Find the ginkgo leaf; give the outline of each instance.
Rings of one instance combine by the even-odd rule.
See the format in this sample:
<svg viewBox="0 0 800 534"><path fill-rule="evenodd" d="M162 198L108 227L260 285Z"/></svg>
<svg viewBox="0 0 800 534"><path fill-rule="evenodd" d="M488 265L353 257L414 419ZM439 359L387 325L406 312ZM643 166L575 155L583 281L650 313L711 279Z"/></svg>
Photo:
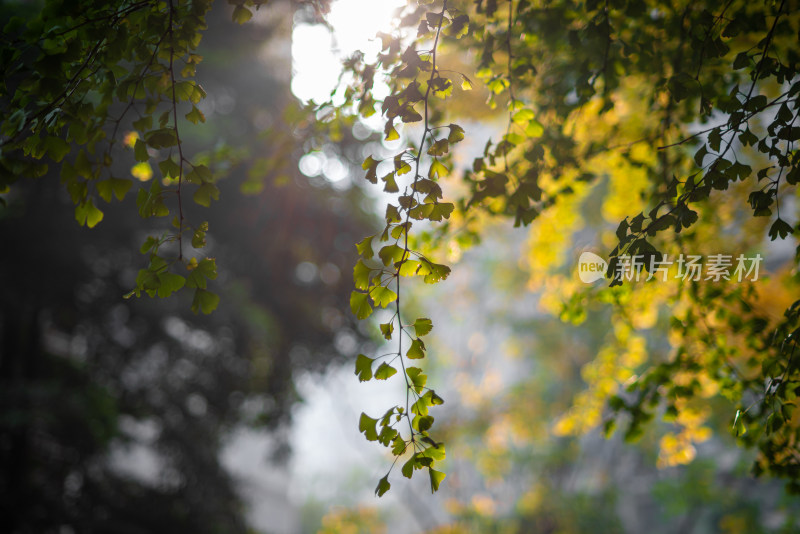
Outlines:
<svg viewBox="0 0 800 534"><path fill-rule="evenodd" d="M422 416L415 418L415 425L417 429L421 432L425 432L429 430L432 426L434 422L434 418L429 415L425 416Z"/></svg>
<svg viewBox="0 0 800 534"><path fill-rule="evenodd" d="M136 161L140 162L144 162L148 161L149 157L146 144L142 139L136 139L134 146L134 154Z"/></svg>
<svg viewBox="0 0 800 534"><path fill-rule="evenodd" d="M402 260L408 254L403 248L396 245L386 245L377 253L385 266L391 265Z"/></svg>
<svg viewBox="0 0 800 534"><path fill-rule="evenodd" d="M403 175L411 171L411 167L409 163L402 160L402 153L395 156L394 161L395 171L397 176Z"/></svg>
<svg viewBox="0 0 800 534"><path fill-rule="evenodd" d="M406 368L406 373L409 379L414 387L418 393L424 388L427 382L427 375L424 374L421 369L416 367L411 366Z"/></svg>
<svg viewBox="0 0 800 534"><path fill-rule="evenodd" d="M407 478L412 478L413 472L415 466L415 462L416 454L404 463L401 469L402 475Z"/></svg>
<svg viewBox="0 0 800 534"><path fill-rule="evenodd" d="M469 30L469 16L465 14L460 14L452 19L450 26L446 27L445 33L454 38L459 39L467 34Z"/></svg>
<svg viewBox="0 0 800 534"><path fill-rule="evenodd" d="M111 202L113 194L112 191L112 187L110 179L108 180L103 180L96 183L96 188L100 197L107 202Z"/></svg>
<svg viewBox="0 0 800 534"><path fill-rule="evenodd" d="M239 24L243 24L249 21L253 16L251 11L242 5L236 5L232 14L232 20Z"/></svg>
<svg viewBox="0 0 800 534"><path fill-rule="evenodd" d="M70 145L65 140L55 136L48 136L45 140L45 146L48 154L51 159L56 162L60 162L70 152Z"/></svg>
<svg viewBox="0 0 800 534"><path fill-rule="evenodd" d="M449 267L445 265L428 262L422 262L420 266L419 274L423 275L425 283L433 284L445 279L448 277L451 271Z"/></svg>
<svg viewBox="0 0 800 534"><path fill-rule="evenodd" d="M425 357L424 351L425 347L423 342L419 339L413 339L411 345L406 354L409 359L421 359Z"/></svg>
<svg viewBox="0 0 800 534"><path fill-rule="evenodd" d="M429 467L430 482L431 486L431 492L434 493L438 490L441 483L447 475L442 472L437 471Z"/></svg>
<svg viewBox="0 0 800 534"><path fill-rule="evenodd" d="M174 292L180 290L185 284L186 280L184 277L174 273L166 272L157 274L160 284L158 290L158 296L162 298L167 298Z"/></svg>
<svg viewBox="0 0 800 534"><path fill-rule="evenodd" d="M389 224L394 223L400 222L400 213L397 209L397 207L391 204L386 205L386 220Z"/></svg>
<svg viewBox="0 0 800 534"><path fill-rule="evenodd" d="M377 419L371 418L364 413L362 413L360 417L359 424L359 431L365 434L367 440L372 441L377 441L378 437L378 434L376 430Z"/></svg>
<svg viewBox="0 0 800 534"><path fill-rule="evenodd" d="M368 294L357 291L353 291L351 294L350 303L351 311L357 318L361 320L365 319L371 315L373 310L368 301Z"/></svg>
<svg viewBox="0 0 800 534"><path fill-rule="evenodd" d="M429 389L424 396L429 405L433 406L440 405L444 404L444 399L437 394L433 390Z"/></svg>
<svg viewBox="0 0 800 534"><path fill-rule="evenodd" d="M459 142L464 139L464 129L460 126L456 124L450 124L449 127L450 131L447 139L450 144L454 144Z"/></svg>
<svg viewBox="0 0 800 534"><path fill-rule="evenodd" d="M205 165L200 164L192 167L190 171L186 174L186 178L190 183L199 184L197 185L207 182L211 182L213 178L213 174L211 170Z"/></svg>
<svg viewBox="0 0 800 534"><path fill-rule="evenodd" d="M398 271L400 275L405 277L412 276L416 275L420 265L420 262L416 260L407 260L403 262Z"/></svg>
<svg viewBox="0 0 800 534"><path fill-rule="evenodd" d="M95 206L93 201L90 197L88 200L76 206L75 211L75 218L80 225L85 225L91 229L104 219L104 213Z"/></svg>
<svg viewBox="0 0 800 534"><path fill-rule="evenodd" d="M431 320L427 318L418 318L413 325L417 337L423 336L429 333L433 329L433 324Z"/></svg>
<svg viewBox="0 0 800 534"><path fill-rule="evenodd" d="M793 229L791 225L780 218L777 218L770 228L768 234L771 240L773 241L779 237L783 240L788 235L793 233Z"/></svg>
<svg viewBox="0 0 800 534"><path fill-rule="evenodd" d="M427 448L420 454L426 457L430 458L435 461L443 461L446 457L446 451L445 446L442 442L437 444L433 444Z"/></svg>
<svg viewBox="0 0 800 534"><path fill-rule="evenodd" d="M372 364L374 360L362 354L359 354L356 360L355 365L355 373L358 377L360 382L368 381L373 377L372 368Z"/></svg>
<svg viewBox="0 0 800 534"><path fill-rule="evenodd" d="M384 362L379 366L375 372L375 378L381 380L385 380L397 373L397 370L393 367Z"/></svg>
<svg viewBox="0 0 800 534"><path fill-rule="evenodd" d="M400 138L399 134L396 129L388 124L385 133L385 141L392 141L396 140Z"/></svg>
<svg viewBox="0 0 800 534"><path fill-rule="evenodd" d="M536 119L530 120L525 128L525 133L528 137L533 138L537 138L542 136L544 132L544 128L542 124Z"/></svg>
<svg viewBox="0 0 800 534"><path fill-rule="evenodd" d="M358 243L356 246L358 252L363 258L367 259L371 259L374 255L372 247L372 238L375 236L368 236Z"/></svg>
<svg viewBox="0 0 800 534"><path fill-rule="evenodd" d="M512 120L516 123L521 124L526 124L535 117L535 113L529 109L522 109L514 113Z"/></svg>
<svg viewBox="0 0 800 534"><path fill-rule="evenodd" d="M370 295L375 305L386 308L385 307L389 304L393 302L397 299L397 294L389 288L381 286L377 286L370 291Z"/></svg>
<svg viewBox="0 0 800 534"><path fill-rule="evenodd" d="M359 260L356 264L354 268L353 278L356 289L364 291L368 290L370 276L373 270L364 263L363 260Z"/></svg>
<svg viewBox="0 0 800 534"><path fill-rule="evenodd" d="M218 200L220 192L215 184L208 182L201 185L195 192L192 199L198 204L209 208L212 200Z"/></svg>
<svg viewBox="0 0 800 534"><path fill-rule="evenodd" d="M202 122L203 124L206 120L205 116L197 107L193 105L191 111L185 115L186 119L195 124Z"/></svg>
<svg viewBox="0 0 800 534"><path fill-rule="evenodd" d="M180 165L174 161L171 156L163 161L159 162L158 165L161 172L164 177L174 177L176 178L180 175L181 169Z"/></svg>
<svg viewBox="0 0 800 534"><path fill-rule="evenodd" d="M162 128L160 129L151 131L146 134L145 138L146 144L156 149L163 148L168 148L177 144L177 137L173 128Z"/></svg>
<svg viewBox="0 0 800 534"><path fill-rule="evenodd" d="M396 456L403 454L407 447L406 443L399 435L393 440L392 447L392 454Z"/></svg>
<svg viewBox="0 0 800 534"><path fill-rule="evenodd" d="M399 188L395 179L395 172L393 171L382 177L381 179L385 184L384 191L388 193L395 193L399 191Z"/></svg>
<svg viewBox="0 0 800 534"><path fill-rule="evenodd" d="M389 323L380 324L381 333L386 340L391 340L394 329L393 323L389 322Z"/></svg>
<svg viewBox="0 0 800 534"><path fill-rule="evenodd" d="M374 160L372 156L368 156L362 164L362 169L367 171L365 178L370 182L377 185L377 168L380 161Z"/></svg>
<svg viewBox="0 0 800 534"><path fill-rule="evenodd" d="M434 142L428 150L429 155L437 156L441 156L447 153L449 149L449 143L447 139L443 138Z"/></svg>
<svg viewBox="0 0 800 534"><path fill-rule="evenodd" d="M380 479L378 484L375 490L375 494L380 497L386 493L391 487L391 485L388 480L388 475L387 475Z"/></svg>
<svg viewBox="0 0 800 534"><path fill-rule="evenodd" d="M434 159L431 164L430 169L428 175L429 178L433 179L436 177L443 177L449 175L449 169L437 159Z"/></svg>
<svg viewBox="0 0 800 534"><path fill-rule="evenodd" d="M194 299L192 305L192 311L197 314L199 310L204 314L209 314L217 308L220 299L218 295L204 289L198 288L195 291Z"/></svg>

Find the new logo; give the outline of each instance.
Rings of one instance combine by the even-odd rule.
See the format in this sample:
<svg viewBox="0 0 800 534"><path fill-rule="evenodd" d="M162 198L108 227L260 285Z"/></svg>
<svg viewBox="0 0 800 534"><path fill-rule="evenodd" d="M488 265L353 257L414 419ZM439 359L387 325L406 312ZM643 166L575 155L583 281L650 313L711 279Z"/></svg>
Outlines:
<svg viewBox="0 0 800 534"><path fill-rule="evenodd" d="M608 267L606 260L594 253L586 251L580 255L578 269L579 277L581 281L588 284L604 278Z"/></svg>

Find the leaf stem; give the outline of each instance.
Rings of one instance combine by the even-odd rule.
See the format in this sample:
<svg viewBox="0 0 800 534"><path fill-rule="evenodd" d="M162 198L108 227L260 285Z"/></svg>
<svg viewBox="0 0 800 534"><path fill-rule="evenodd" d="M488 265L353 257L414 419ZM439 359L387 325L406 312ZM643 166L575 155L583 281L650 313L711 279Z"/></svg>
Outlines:
<svg viewBox="0 0 800 534"><path fill-rule="evenodd" d="M173 64L175 55L174 48L173 22L175 9L173 4L173 0L169 0L169 24L170 46L170 60L169 67L172 89L172 107L175 132L179 157L179 170L177 191L177 195L179 214L179 229L178 236L179 252L178 259L183 260L182 247L182 238L184 217L182 206L182 182L184 158L182 150L182 144L179 133L177 110L176 83Z"/></svg>

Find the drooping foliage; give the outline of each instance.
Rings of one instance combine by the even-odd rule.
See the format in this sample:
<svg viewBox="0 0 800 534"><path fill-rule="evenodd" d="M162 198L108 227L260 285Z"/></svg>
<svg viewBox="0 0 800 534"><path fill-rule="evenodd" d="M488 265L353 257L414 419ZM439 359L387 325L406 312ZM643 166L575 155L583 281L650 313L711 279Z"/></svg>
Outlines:
<svg viewBox="0 0 800 534"><path fill-rule="evenodd" d="M485 84L488 108L504 108L505 125L494 138L475 140L486 148L462 171L460 187L454 190L456 212L439 214L439 185L429 186L418 169L396 205L387 207L387 229L405 238L407 219L448 220L410 241L423 250L430 234L464 244L480 235L482 213L511 217L516 225L532 225L530 265L533 286L545 288L545 303L564 318L581 322L588 303L604 303L614 309L612 336L585 372L589 388L554 429L560 433L582 432L603 422L609 433L620 419L627 422L626 438L637 439L645 423L658 413L675 423L676 431L663 436L661 461L666 466L691 460L694 442L706 439L704 399L718 394L732 401L731 425L743 444L759 446L760 455L754 469L789 478L791 489L797 489L798 464L797 369L794 359L799 324L796 271L783 271L786 296L767 301L764 282L744 253L760 261L766 220L770 240L789 238L796 230L795 196L798 173L798 93L797 6L789 1L755 5L731 1L719 6L696 2L420 2L400 21L416 39L382 36L384 51L375 64L355 63L352 69L358 82L350 94L364 117L374 112L369 92L381 72L393 91L381 104L387 141L395 137L396 123L423 122L423 144L410 152L418 161L423 151L432 158L427 179L439 178L440 160L468 129L451 122L470 115L449 100L456 84L468 89L475 77ZM564 264L574 233L583 227L584 206L598 210L596 195L604 196L592 241L608 258L609 288L583 287ZM646 334L660 313L671 315L669 350L663 350L665 340ZM681 255L706 257L715 268L687 278ZM393 261L396 277L420 271L401 272L415 248L401 247ZM376 184L377 162L371 157L364 162L368 180ZM427 122L435 96L442 96L433 130ZM395 250L397 236L384 234L385 250ZM785 256L772 261L775 267L797 264ZM386 192L397 190L391 173L384 180ZM374 287L386 286L386 279L375 279ZM457 68L445 67L444 53ZM363 268L356 267L357 286Z"/></svg>
<svg viewBox="0 0 800 534"><path fill-rule="evenodd" d="M385 209L385 228L359 242L350 307L359 320L369 318L376 307L394 309L379 332L393 347L385 357L357 356L356 373L361 381L403 376L407 399L382 414L362 414L358 429L391 450L405 477L426 468L435 492L445 475L434 467L444 458L444 444L435 439L432 408L443 403L417 361L426 357L425 335L434 327L430 319L406 317L402 288L417 277L430 284L446 279L452 269L439 258L479 240L486 217L499 216L531 228L528 261L532 287L543 290L542 306L575 323L584 320L588 308L600 306L612 310L607 343L584 371L588 387L554 430L572 434L602 424L609 433L620 420L633 440L656 414L675 422L675 431L662 437L663 465L690 461L694 444L705 436L703 400L719 395L731 402L731 427L743 444L759 447L756 471L787 478L795 490L800 479L797 343L800 309L797 297L796 259L770 248L770 281L737 275L737 261L765 252L765 237L786 242L797 233L796 186L798 179L798 3L788 0L755 4L734 0L723 3L640 1L419 0L398 13L396 30L378 34L383 50L376 60L357 54L344 63L353 83L314 115L323 127L346 117L380 115L390 156L372 154L363 161L366 180L392 196ZM12 20L2 58L13 68L4 89L3 144L4 187L22 174L43 175L47 159L61 164L62 178L75 203L78 222L93 226L103 218L94 199L125 196L129 179L103 175L122 116L108 114L114 101L142 112L129 143L141 165L155 158L165 179L136 194L141 216L177 214L174 230L144 244L151 263L141 271L133 293L165 296L185 286L195 289L194 309L209 313L218 303L206 283L211 264L185 259L183 233L201 246L206 226L184 220L182 188L189 183L196 203L207 206L216 195L214 158L193 161L181 151L181 122L203 120L196 107L203 89L180 78L192 75L206 4L174 1L70 12L54 1L34 21ZM608 287L581 285L568 258L577 232L607 259ZM716 268L686 276L684 256L706 257ZM233 19L246 23L252 7L234 2ZM658 336L651 326L667 316L669 336ZM178 242L177 254L167 257L159 251L164 242ZM374 95L375 84L388 85L389 95L380 99ZM390 488L388 473L375 490L380 496ZM494 134L473 124L472 116L494 129ZM177 206L164 202L174 192Z"/></svg>

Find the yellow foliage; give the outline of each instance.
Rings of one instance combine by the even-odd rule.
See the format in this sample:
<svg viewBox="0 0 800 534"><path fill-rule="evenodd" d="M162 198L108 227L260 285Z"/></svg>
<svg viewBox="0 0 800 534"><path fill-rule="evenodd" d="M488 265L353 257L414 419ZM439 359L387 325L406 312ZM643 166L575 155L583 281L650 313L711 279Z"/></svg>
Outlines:
<svg viewBox="0 0 800 534"><path fill-rule="evenodd" d="M608 173L610 190L603 203L602 210L603 217L609 222L618 223L627 216L632 216L644 210L647 206L642 199L643 195L650 186L647 170L641 167L634 167L618 153L612 153L607 156L593 160L598 165L599 169Z"/></svg>
<svg viewBox="0 0 800 534"><path fill-rule="evenodd" d="M386 528L384 523L380 518L376 509L369 507L360 507L352 509L335 508L323 517L321 528L317 534L380 534L385 532Z"/></svg>
<svg viewBox="0 0 800 534"><path fill-rule="evenodd" d="M139 139L138 131L130 131L125 134L123 141L124 145L133 148L137 139Z"/></svg>
<svg viewBox="0 0 800 534"><path fill-rule="evenodd" d="M507 451L511 438L511 428L507 417L500 417L492 424L491 424L485 433L484 438L488 451L495 454L503 453Z"/></svg>
<svg viewBox="0 0 800 534"><path fill-rule="evenodd" d="M671 466L687 464L695 458L696 452L694 444L708 440L712 434L711 429L703 425L709 417L710 411L707 407L698 408L687 405L686 400L679 399L675 403L678 412L674 422L681 428L676 432L669 432L663 436L660 442L660 447L657 465L662 468Z"/></svg>
<svg viewBox="0 0 800 534"><path fill-rule="evenodd" d="M753 526L747 518L743 516L734 514L722 516L719 522L720 531L725 534L749 534L752 530Z"/></svg>
<svg viewBox="0 0 800 534"><path fill-rule="evenodd" d="M548 273L563 264L572 246L571 238L573 233L582 225L583 221L580 212L580 205L583 199L577 192L574 196L560 197L552 208L544 213L531 224L530 234L528 245L529 250L527 262L531 275L531 286L535 289L539 289L543 286Z"/></svg>
<svg viewBox="0 0 800 534"><path fill-rule="evenodd" d="M492 454L487 451L482 451L483 453L477 459L476 465L479 471L486 479L487 484L491 484L502 483L504 477L511 471L512 465L512 460L506 453L496 454Z"/></svg>
<svg viewBox="0 0 800 534"><path fill-rule="evenodd" d="M474 495L471 501L472 506L479 515L488 516L493 516L496 511L496 504L490 495L483 494Z"/></svg>
<svg viewBox="0 0 800 534"><path fill-rule="evenodd" d="M142 182L148 181L152 178L153 174L152 169L149 162L140 162L134 165L131 169L131 174L136 178Z"/></svg>
<svg viewBox="0 0 800 534"><path fill-rule="evenodd" d="M662 468L671 466L687 464L693 460L696 454L696 450L690 441L680 434L675 434L670 432L664 435L660 441L660 448L658 460L658 466Z"/></svg>
<svg viewBox="0 0 800 534"><path fill-rule="evenodd" d="M517 502L517 508L522 515L533 515L540 507L544 498L543 494L544 490L542 486L538 484L536 484L523 494Z"/></svg>

